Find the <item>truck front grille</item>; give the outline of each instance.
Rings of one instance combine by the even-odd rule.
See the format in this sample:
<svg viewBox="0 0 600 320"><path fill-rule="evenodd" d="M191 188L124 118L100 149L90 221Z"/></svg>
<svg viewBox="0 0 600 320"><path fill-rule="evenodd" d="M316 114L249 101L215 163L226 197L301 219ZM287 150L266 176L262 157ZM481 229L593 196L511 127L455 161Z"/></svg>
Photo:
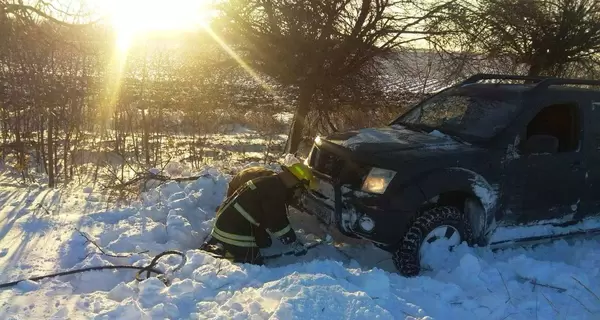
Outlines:
<svg viewBox="0 0 600 320"><path fill-rule="evenodd" d="M314 146L311 155L310 161L309 163L312 168L320 173L330 176L335 176L335 170L340 168L341 161L336 155L326 150Z"/></svg>
<svg viewBox="0 0 600 320"><path fill-rule="evenodd" d="M323 148L320 148L315 145L312 150L310 155L309 164L315 171L333 178L339 177L341 183L356 188L361 188L363 178L368 174L369 167L358 164L350 161L346 161L342 158L334 153Z"/></svg>

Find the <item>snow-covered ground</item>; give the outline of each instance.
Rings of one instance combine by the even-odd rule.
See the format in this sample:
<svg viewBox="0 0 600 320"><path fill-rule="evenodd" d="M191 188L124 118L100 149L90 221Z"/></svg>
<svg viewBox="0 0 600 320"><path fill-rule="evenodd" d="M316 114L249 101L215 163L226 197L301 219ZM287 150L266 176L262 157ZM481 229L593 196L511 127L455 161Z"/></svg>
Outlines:
<svg viewBox="0 0 600 320"><path fill-rule="evenodd" d="M181 250L187 255L184 267L170 276L171 286L166 286L155 277L139 282L135 280L135 270L94 271L33 282L25 281L0 291L0 319L371 319L600 319L600 241L596 239L578 239L571 241L558 241L533 248L508 249L499 252L462 246L450 254L439 252L436 263L437 270L412 279L396 274L388 254L360 241L346 239L334 233L335 245L321 245L300 258L292 256L269 260L266 266L239 265L216 259L197 249L211 229L215 209L223 198L230 177L214 167L202 171L207 177L184 183L169 182L143 193L138 202L118 208L106 203L102 191L94 186L51 190L36 185L24 186L8 175L0 175L0 282L7 282L55 272L102 265L147 265L156 254L169 249ZM304 241L309 242L325 235L313 218L294 211L290 220ZM181 258L172 256L161 260L158 268L164 270L177 266ZM129 257L117 258L104 255L82 235L92 239L109 253L119 254L135 253ZM281 252L288 249L274 240L276 246L264 254Z"/></svg>

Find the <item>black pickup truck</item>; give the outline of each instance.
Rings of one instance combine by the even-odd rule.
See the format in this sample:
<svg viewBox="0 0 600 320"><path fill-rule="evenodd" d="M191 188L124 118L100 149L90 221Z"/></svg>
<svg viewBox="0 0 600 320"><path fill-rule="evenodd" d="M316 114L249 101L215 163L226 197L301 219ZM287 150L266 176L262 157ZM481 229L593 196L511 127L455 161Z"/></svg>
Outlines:
<svg viewBox="0 0 600 320"><path fill-rule="evenodd" d="M333 134L326 137L317 137L306 161L320 181L320 190L305 194L299 205L300 209L316 216L327 225L335 227L347 236L366 239L392 254L395 265L401 274L411 276L420 274L424 267L423 254L439 241L449 248L466 241L470 245L487 246L498 225L510 226L545 221L560 221L561 225L575 224L600 212L600 124L600 80L591 80L485 74L477 74L422 101L386 126Z"/></svg>

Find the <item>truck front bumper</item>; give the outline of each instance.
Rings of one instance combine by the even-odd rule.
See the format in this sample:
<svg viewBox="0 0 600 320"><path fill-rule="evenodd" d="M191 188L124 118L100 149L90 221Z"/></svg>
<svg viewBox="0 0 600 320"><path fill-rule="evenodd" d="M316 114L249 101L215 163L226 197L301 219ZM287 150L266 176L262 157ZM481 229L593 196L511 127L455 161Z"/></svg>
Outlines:
<svg viewBox="0 0 600 320"><path fill-rule="evenodd" d="M399 212L394 212L388 209L375 206L366 205L361 198L357 198L354 191L346 189L341 186L332 184L327 180L320 179L320 186L317 191L305 192L300 201L300 210L304 211L316 217L324 224L329 227L333 227L346 236L354 238L361 238L372 242L377 246L383 249L387 250L396 243L399 228L393 227L403 224L402 217L408 216Z"/></svg>
<svg viewBox="0 0 600 320"><path fill-rule="evenodd" d="M363 164L368 163L365 159L361 159L346 149L326 141L316 141L305 163L313 169L313 173L319 181L319 186L316 191L306 192L298 202L299 209L316 217L326 225L334 228L346 236L366 239L383 249L392 248L399 242L413 212L410 208L410 204L422 196L418 188L409 188L408 193L403 190L395 194L391 199L388 195L371 194L360 191L364 176L370 171L370 166Z"/></svg>
<svg viewBox="0 0 600 320"><path fill-rule="evenodd" d="M318 178L319 182L319 188L315 191L304 192L300 200L300 209L316 217L327 226L336 228L346 235L356 237L349 232L348 226L343 223L342 213L344 209L344 205L341 198L341 188L335 186L328 181L322 178Z"/></svg>

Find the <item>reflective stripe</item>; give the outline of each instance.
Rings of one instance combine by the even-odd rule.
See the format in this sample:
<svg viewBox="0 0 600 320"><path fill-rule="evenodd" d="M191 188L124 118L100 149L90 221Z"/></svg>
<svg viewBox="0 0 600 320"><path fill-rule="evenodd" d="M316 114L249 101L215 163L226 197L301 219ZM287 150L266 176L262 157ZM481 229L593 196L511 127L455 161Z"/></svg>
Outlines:
<svg viewBox="0 0 600 320"><path fill-rule="evenodd" d="M226 237L233 240L245 241L249 241L252 242L256 240L253 236L239 235L234 234L223 231L215 227L213 230L213 232L218 234L223 237Z"/></svg>
<svg viewBox="0 0 600 320"><path fill-rule="evenodd" d="M279 231L273 233L274 236L279 237L283 236L284 235L290 231L291 231L291 227L292 226L288 225Z"/></svg>
<svg viewBox="0 0 600 320"><path fill-rule="evenodd" d="M235 209L248 221L256 226L259 226L260 224L256 222L250 214L246 211L237 203L235 203L234 206Z"/></svg>
<svg viewBox="0 0 600 320"><path fill-rule="evenodd" d="M214 231L211 235L218 240L222 241L221 242L240 247L257 247L256 243L252 241L253 242L239 241L233 240L222 236L215 232Z"/></svg>
<svg viewBox="0 0 600 320"><path fill-rule="evenodd" d="M230 200L229 201L224 207L220 208L216 215L218 215L224 211L232 204L236 201L239 195L243 189L244 188L240 187L228 198L224 201ZM256 187L251 181L246 182L246 184L249 188L253 190L257 188Z"/></svg>
<svg viewBox="0 0 600 320"><path fill-rule="evenodd" d="M233 199L223 207L219 209L219 211L217 212L217 216L218 215L225 211L231 204L235 202L235 198L237 198L237 194L236 197Z"/></svg>

